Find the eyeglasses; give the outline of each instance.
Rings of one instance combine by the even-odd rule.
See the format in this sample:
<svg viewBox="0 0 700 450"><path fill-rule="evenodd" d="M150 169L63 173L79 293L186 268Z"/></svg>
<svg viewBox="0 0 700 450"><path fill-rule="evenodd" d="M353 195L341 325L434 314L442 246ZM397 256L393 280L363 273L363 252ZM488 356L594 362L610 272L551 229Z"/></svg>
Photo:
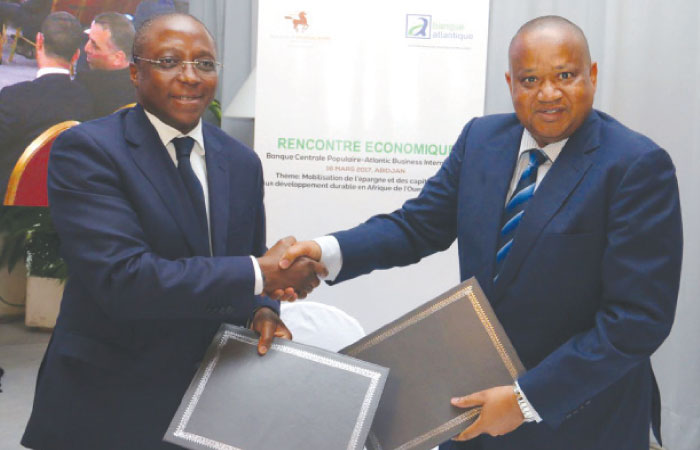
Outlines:
<svg viewBox="0 0 700 450"><path fill-rule="evenodd" d="M190 61L183 60L173 57L163 57L156 60L141 57L134 55L133 57L134 61L144 61L152 64L156 66L161 70L166 71L172 71L178 67L182 70L187 64L192 65L199 72L203 74L211 74L218 71L222 65L221 63L209 58L197 59Z"/></svg>

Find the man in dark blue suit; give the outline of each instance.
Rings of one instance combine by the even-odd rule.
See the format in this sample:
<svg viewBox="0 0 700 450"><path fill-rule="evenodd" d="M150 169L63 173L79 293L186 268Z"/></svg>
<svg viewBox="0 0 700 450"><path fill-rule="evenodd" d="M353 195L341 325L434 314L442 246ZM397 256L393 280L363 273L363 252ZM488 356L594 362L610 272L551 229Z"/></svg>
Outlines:
<svg viewBox="0 0 700 450"><path fill-rule="evenodd" d="M92 109L89 93L80 85L71 81L69 68L79 55L82 36L82 27L76 18L65 12L57 12L48 16L43 22L41 32L36 34L38 71L36 79L8 86L0 90L0 194L4 195L10 175L18 159L29 144L44 131L55 124L69 120L83 121L90 117Z"/></svg>
<svg viewBox="0 0 700 450"><path fill-rule="evenodd" d="M682 228L675 169L667 153L649 139L623 126L610 116L592 109L598 66L592 63L584 33L575 25L561 17L547 16L526 23L511 40L507 79L516 113L473 118L464 128L448 158L418 196L393 213L376 216L355 228L290 247L280 264L283 268L301 254L326 262L333 282L340 282L376 270L413 263L458 241L461 279L476 276L528 371L511 386L500 386L451 400L455 408L482 407L480 418L441 449L561 449L616 450L649 448L649 426L659 436L659 395L649 358L670 332L676 306L682 254Z"/></svg>
<svg viewBox="0 0 700 450"><path fill-rule="evenodd" d="M53 146L49 167L49 195L52 219L59 235L69 274L56 327L39 371L34 407L21 444L34 449L163 449L176 447L161 440L209 343L222 321L250 326L261 335L257 351L264 355L274 336L292 337L278 316L278 303L262 295L278 292L283 299L304 295L319 283L315 272L323 273L322 265L307 259L288 275L277 268L281 252L292 240L283 240L265 254L265 220L261 163L254 152L216 128L202 122L200 117L214 95L218 78L214 41L204 26L191 16L176 14L158 17L143 26L137 36L131 74L140 105L107 117L79 125L62 134ZM243 408L247 405L227 405L232 408Z"/></svg>

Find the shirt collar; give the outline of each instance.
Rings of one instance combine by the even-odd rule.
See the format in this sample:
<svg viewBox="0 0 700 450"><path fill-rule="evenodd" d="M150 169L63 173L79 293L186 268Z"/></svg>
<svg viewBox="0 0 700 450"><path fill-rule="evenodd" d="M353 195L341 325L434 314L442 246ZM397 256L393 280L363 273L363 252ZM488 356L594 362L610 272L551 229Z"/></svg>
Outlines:
<svg viewBox="0 0 700 450"><path fill-rule="evenodd" d="M42 77L42 76L50 74L61 74L70 76L70 71L67 69L56 67L46 67L38 69L36 76L36 78Z"/></svg>
<svg viewBox="0 0 700 450"><path fill-rule="evenodd" d="M198 146L194 146L193 150L201 155L204 155L204 147L202 125L201 117L196 126L191 131L186 134L181 133L180 131L166 124L156 116L144 109L145 114L156 130L157 134L165 147L175 138L188 136L194 139Z"/></svg>
<svg viewBox="0 0 700 450"><path fill-rule="evenodd" d="M547 156L552 163L554 162L561 152L568 140L568 138L549 144L541 148L527 129L524 129L521 141L518 158L526 151L535 148L540 148Z"/></svg>

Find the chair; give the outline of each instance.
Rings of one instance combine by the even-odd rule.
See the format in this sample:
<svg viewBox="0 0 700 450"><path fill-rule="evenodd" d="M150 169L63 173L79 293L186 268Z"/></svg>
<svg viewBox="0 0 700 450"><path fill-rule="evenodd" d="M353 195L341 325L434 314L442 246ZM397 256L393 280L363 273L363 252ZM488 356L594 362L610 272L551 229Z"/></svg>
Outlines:
<svg viewBox="0 0 700 450"><path fill-rule="evenodd" d="M336 307L316 302L306 301L297 301L292 303L282 303L280 316L292 334L294 341L333 351L337 351L357 341L365 335L364 330L357 320L340 309Z"/></svg>
<svg viewBox="0 0 700 450"><path fill-rule="evenodd" d="M32 59L36 59L36 43L30 39L24 36L22 28L16 28L14 40L11 49L10 54L8 58L8 62L12 62L13 59L16 52L27 58ZM18 51L18 45L20 41L24 41L27 45L26 49L22 51Z"/></svg>
<svg viewBox="0 0 700 450"><path fill-rule="evenodd" d="M32 41L23 36L22 32L22 28L18 27L15 30L14 35L11 39L10 50L7 62L11 63L17 50L17 47L20 40L22 40L29 44L31 49L33 53L30 56L34 57L35 49L36 44ZM7 26L3 25L1 30L2 34L0 37L0 52L8 40L9 40L8 35L9 31ZM0 63L2 62L1 53L0 55Z"/></svg>
<svg viewBox="0 0 700 450"><path fill-rule="evenodd" d="M48 206L47 179L49 154L51 146L58 135L65 130L80 123L76 121L65 121L49 128L32 141L23 152L16 164L10 176L4 200L4 205L27 206Z"/></svg>
<svg viewBox="0 0 700 450"><path fill-rule="evenodd" d="M0 25L0 64L2 64L2 54L4 46L7 40L7 28L5 24Z"/></svg>
<svg viewBox="0 0 700 450"><path fill-rule="evenodd" d="M2 28L0 31L0 65L2 62L2 50L7 42L10 41L10 50L7 62L12 62L16 51L18 41L21 34L21 28L16 28L14 36L12 38L8 37L9 32L10 32L8 27L6 24L2 24Z"/></svg>

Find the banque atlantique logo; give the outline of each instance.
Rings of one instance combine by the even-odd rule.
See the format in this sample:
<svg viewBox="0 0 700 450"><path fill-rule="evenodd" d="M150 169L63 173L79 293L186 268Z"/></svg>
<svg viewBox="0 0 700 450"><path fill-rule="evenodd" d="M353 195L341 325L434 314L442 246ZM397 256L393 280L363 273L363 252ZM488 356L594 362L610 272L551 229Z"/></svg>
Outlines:
<svg viewBox="0 0 700 450"><path fill-rule="evenodd" d="M445 21L441 21L439 18L434 20L432 15L422 14L406 14L406 22L405 37L409 39L415 39L424 40L424 42L418 41L413 41L412 46L423 47L439 47L461 49L467 49L474 38L474 33L469 31L465 23L455 22L451 20Z"/></svg>
<svg viewBox="0 0 700 450"><path fill-rule="evenodd" d="M428 15L410 14L406 14L406 38L425 39L431 39L432 16Z"/></svg>

